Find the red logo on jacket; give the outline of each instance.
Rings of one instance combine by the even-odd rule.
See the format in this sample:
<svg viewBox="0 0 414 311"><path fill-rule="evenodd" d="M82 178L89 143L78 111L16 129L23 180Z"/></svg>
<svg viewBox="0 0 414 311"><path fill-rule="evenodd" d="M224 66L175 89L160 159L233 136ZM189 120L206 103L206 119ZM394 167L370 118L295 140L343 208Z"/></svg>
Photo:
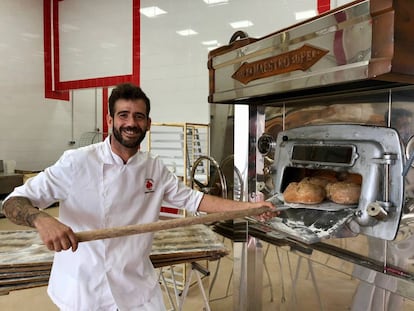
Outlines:
<svg viewBox="0 0 414 311"><path fill-rule="evenodd" d="M151 179L145 179L145 189L146 189L145 193L152 192L154 191L153 186L154 188L154 181Z"/></svg>

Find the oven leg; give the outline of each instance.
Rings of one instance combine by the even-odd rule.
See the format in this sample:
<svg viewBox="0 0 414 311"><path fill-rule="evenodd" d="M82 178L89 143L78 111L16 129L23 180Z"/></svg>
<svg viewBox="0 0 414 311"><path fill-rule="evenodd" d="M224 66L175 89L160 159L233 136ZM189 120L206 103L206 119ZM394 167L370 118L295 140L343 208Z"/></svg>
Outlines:
<svg viewBox="0 0 414 311"><path fill-rule="evenodd" d="M233 311L239 311L262 310L262 298L263 276L263 253L261 241L252 237L248 237L248 241L243 243L239 242L234 242L233 283Z"/></svg>
<svg viewBox="0 0 414 311"><path fill-rule="evenodd" d="M248 237L247 262L247 280L248 306L248 310L262 310L262 300L263 278L263 247L262 242L258 239L252 237Z"/></svg>
<svg viewBox="0 0 414 311"><path fill-rule="evenodd" d="M233 311L246 311L246 302L247 298L246 296L247 292L245 279L246 275L246 264L245 266L246 256L245 252L246 248L246 242L236 242L236 240L233 244Z"/></svg>

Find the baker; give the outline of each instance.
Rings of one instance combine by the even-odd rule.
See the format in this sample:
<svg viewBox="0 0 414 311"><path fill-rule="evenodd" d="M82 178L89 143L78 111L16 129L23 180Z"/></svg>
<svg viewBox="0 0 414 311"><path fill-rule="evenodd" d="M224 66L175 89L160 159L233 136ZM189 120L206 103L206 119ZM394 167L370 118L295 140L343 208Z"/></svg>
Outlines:
<svg viewBox="0 0 414 311"><path fill-rule="evenodd" d="M114 88L109 98L108 128L113 131L103 142L65 152L56 163L14 190L3 202L3 214L15 224L36 227L42 240L49 250L56 251L47 293L61 310L85 311L126 310L165 310L163 299L155 271L149 258L153 237L152 233L88 242L79 244L74 232L154 222L158 220L162 201L185 208L191 213L201 211L209 213L251 208L273 207L270 202L237 202L201 193L186 186L162 164L161 160L149 153L140 151L140 145L151 125L150 110L150 100L140 87L126 83ZM41 210L59 201L59 221Z"/></svg>

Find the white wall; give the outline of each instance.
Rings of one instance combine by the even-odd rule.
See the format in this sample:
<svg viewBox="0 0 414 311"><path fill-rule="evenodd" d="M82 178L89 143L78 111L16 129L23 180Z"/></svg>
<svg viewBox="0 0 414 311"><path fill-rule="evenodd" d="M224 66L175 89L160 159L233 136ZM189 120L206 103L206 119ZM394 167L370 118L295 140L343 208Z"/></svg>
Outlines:
<svg viewBox="0 0 414 311"><path fill-rule="evenodd" d="M15 159L19 168L41 169L55 158L66 148L70 133L69 129L71 112L69 103L48 100L44 99L43 66L43 0L38 0L8 0L0 2L0 90L2 97L0 104L0 159Z"/></svg>
<svg viewBox="0 0 414 311"><path fill-rule="evenodd" d="M208 6L201 0L141 0L141 7L156 5L169 12L154 19L141 16L141 85L152 101L152 118L154 122L185 122L208 123L209 119L207 57L208 51L201 41L217 39L220 45L225 45L236 30L229 27L229 22L245 19L251 20L255 25L245 30L251 37L261 37L295 23L294 11L316 9L316 0L291 1L259 0L231 0L225 5ZM40 170L56 161L64 150L75 147L68 144L73 139L78 142L82 132L93 131L97 127L102 129L101 90L90 89L74 91L72 102L45 99L44 94L43 49L43 0L1 0L0 5L0 91L2 95L0 102L0 159L7 160L11 159L16 160L18 169L29 170ZM114 10L102 11L102 17L109 25L115 20L111 17L119 12L115 9L118 1L114 1ZM197 31L198 35L190 37L179 37L175 31L190 27ZM90 18L86 10L80 10L77 16L79 20ZM65 0L65 7L70 5L69 0ZM114 68L118 68L118 62L113 62Z"/></svg>
<svg viewBox="0 0 414 311"><path fill-rule="evenodd" d="M237 30L230 27L229 22L248 19L254 23L252 27L244 29L251 37L260 37L295 23L293 11L298 10L315 9L316 1L312 0L305 1L243 0L234 0L224 5L207 6L202 0L169 0L141 0L141 7L157 5L169 13L153 19L142 17L141 22L142 29L141 36L141 55L142 59L141 68L142 86L150 95L154 104L152 118L158 122L178 122L189 121L203 123L209 123L209 107L207 102L208 90L208 74L207 67L208 51L207 46L202 45L202 41L216 40L222 45L226 45L233 34ZM187 28L195 30L199 34L189 37L179 37L175 31ZM169 110L173 113L164 113Z"/></svg>
<svg viewBox="0 0 414 311"><path fill-rule="evenodd" d="M331 0L331 9L337 8L338 7L352 2L356 0Z"/></svg>

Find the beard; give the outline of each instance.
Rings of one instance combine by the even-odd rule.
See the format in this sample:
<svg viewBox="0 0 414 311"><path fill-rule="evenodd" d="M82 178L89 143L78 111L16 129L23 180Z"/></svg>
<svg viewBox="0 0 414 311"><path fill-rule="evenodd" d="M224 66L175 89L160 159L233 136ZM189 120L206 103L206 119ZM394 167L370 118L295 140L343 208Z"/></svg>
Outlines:
<svg viewBox="0 0 414 311"><path fill-rule="evenodd" d="M127 148L135 148L139 147L141 143L144 139L146 134L146 130L142 130L141 128L137 127L122 127L118 129L113 126L112 131L113 135L118 142L123 146ZM122 135L123 130L124 131L132 131L140 134L134 139L125 139Z"/></svg>

